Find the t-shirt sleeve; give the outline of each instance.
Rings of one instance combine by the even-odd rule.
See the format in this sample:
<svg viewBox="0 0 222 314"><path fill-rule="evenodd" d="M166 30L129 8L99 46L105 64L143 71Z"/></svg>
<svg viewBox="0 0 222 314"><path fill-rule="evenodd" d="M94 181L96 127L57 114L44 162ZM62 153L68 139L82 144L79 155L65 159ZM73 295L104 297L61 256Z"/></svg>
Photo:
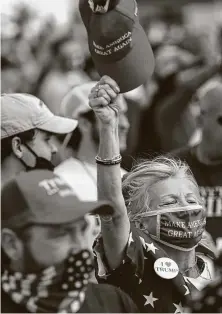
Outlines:
<svg viewBox="0 0 222 314"><path fill-rule="evenodd" d="M122 280L126 280L126 282L133 279L137 281L142 277L144 269L144 257L143 246L144 238L140 237L139 233L135 227L132 224L125 254L121 263L116 269L110 269L106 258L104 249L103 244L102 237L98 240L94 248L94 251L96 263L96 274L98 282L103 283L108 283L113 284L116 286L122 286L123 284Z"/></svg>

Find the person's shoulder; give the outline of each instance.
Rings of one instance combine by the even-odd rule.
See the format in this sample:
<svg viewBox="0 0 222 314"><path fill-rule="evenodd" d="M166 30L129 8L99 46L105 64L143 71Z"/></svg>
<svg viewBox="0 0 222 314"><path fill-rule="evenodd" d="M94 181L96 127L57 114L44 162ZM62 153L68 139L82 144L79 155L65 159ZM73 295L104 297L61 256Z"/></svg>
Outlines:
<svg viewBox="0 0 222 314"><path fill-rule="evenodd" d="M138 310L136 306L130 297L124 292L119 288L112 285L106 284L100 284L90 283L87 290L87 294L86 297L90 297L92 294L94 298L98 296L100 300L104 301L108 304L109 303L110 310L114 309L115 308L121 312L130 312L128 313L138 312ZM108 300L112 300L110 301L108 303Z"/></svg>
<svg viewBox="0 0 222 314"><path fill-rule="evenodd" d="M78 171L78 170L82 170L82 166L81 162L77 159L73 157L71 157L67 159L61 163L55 168L54 172L60 174L60 172L73 170Z"/></svg>
<svg viewBox="0 0 222 314"><path fill-rule="evenodd" d="M106 297L108 293L114 295L112 294L117 294L119 293L119 289L111 285L107 284L101 284L91 283L88 285L87 294L92 293L97 293L102 296L102 295L106 295Z"/></svg>

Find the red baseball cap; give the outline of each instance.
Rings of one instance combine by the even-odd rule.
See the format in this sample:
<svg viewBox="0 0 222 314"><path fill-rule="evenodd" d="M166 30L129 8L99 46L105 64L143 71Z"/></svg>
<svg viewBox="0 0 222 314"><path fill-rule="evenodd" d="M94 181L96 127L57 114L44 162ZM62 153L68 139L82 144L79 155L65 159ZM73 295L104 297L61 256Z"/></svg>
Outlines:
<svg viewBox="0 0 222 314"><path fill-rule="evenodd" d="M111 215L113 212L113 208L109 202L83 202L75 195L71 187L59 176L48 170L32 170L34 171L25 172L20 174L9 181L3 186L1 193L1 203L2 227L9 227L18 229L30 224L49 225L61 225L76 221L82 217L89 213L107 215Z"/></svg>
<svg viewBox="0 0 222 314"><path fill-rule="evenodd" d="M109 10L107 4L111 1L107 0L104 6L93 5L93 1L84 0L80 0L79 5L80 13L88 34L88 42L92 58L98 71L101 76L107 75L114 79L119 86L122 93L132 90L145 83L151 76L154 70L154 56L146 34L139 22L138 11L136 0L120 0L115 7Z"/></svg>

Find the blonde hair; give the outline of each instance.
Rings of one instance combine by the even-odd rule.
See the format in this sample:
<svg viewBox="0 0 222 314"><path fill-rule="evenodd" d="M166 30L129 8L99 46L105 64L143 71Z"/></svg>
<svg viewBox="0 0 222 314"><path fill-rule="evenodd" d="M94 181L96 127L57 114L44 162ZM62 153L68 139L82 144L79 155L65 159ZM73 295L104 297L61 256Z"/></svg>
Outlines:
<svg viewBox="0 0 222 314"><path fill-rule="evenodd" d="M123 193L125 200L128 212L129 219L132 221L139 221L142 214L150 210L150 200L149 189L156 183L165 179L173 177L187 178L196 186L198 191L198 186L190 169L188 165L184 162L171 158L161 156L150 160L142 161L133 166L132 170L125 176L123 181L122 188ZM197 197L201 200L200 195Z"/></svg>

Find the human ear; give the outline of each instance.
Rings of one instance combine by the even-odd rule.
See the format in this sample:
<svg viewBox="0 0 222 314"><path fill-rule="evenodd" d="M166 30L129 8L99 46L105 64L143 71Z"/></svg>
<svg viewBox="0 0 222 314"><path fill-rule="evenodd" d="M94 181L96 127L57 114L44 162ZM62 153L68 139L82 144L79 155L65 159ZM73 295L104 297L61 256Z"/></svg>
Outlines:
<svg viewBox="0 0 222 314"><path fill-rule="evenodd" d="M26 146L27 145L22 144L22 143L21 139L17 136L15 138L14 136L11 143L12 147L12 150L14 154L18 159L23 160L23 161L26 165L30 167L34 167L36 163L36 158L30 151Z"/></svg>
<svg viewBox="0 0 222 314"><path fill-rule="evenodd" d="M21 241L18 237L15 232L10 229L6 228L3 228L2 231L2 243L1 245L4 251L8 258L12 261L19 261L22 255L22 245Z"/></svg>
<svg viewBox="0 0 222 314"><path fill-rule="evenodd" d="M17 137L13 137L11 144L12 146L12 150L14 154L15 154L17 158L21 159L23 157L24 151L23 153L23 148L21 143L21 139L20 138L16 136Z"/></svg>

